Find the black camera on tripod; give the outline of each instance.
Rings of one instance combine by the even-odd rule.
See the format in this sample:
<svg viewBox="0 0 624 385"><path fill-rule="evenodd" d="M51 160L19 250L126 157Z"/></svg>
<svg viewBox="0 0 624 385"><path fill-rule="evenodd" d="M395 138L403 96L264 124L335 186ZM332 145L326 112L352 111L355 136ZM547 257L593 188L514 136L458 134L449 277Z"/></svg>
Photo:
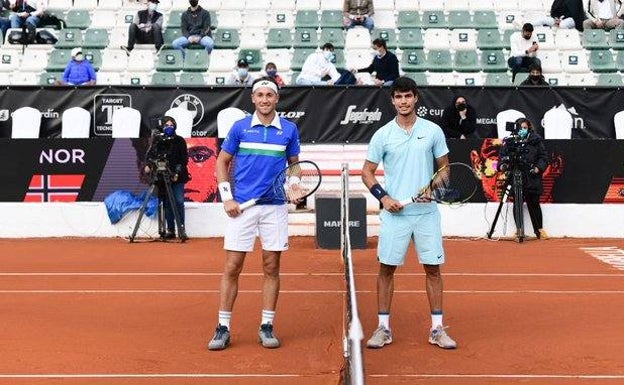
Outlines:
<svg viewBox="0 0 624 385"><path fill-rule="evenodd" d="M181 170L181 165L178 165L176 170L171 170L169 166L169 154L172 152L173 148L175 133L175 127L170 131L164 122L174 120L169 117L164 117L162 118L158 118L155 123L156 127L152 130L151 145L147 155L147 164L152 171L152 177L161 179L164 178L170 178L177 174L179 174Z"/></svg>
<svg viewBox="0 0 624 385"><path fill-rule="evenodd" d="M531 166L526 158L529 151L527 139L521 136L519 132L521 128L517 120L516 122L506 122L506 131L510 132L511 134L503 139L502 148L501 152L503 155L499 160L498 169L505 172L511 170L530 171Z"/></svg>

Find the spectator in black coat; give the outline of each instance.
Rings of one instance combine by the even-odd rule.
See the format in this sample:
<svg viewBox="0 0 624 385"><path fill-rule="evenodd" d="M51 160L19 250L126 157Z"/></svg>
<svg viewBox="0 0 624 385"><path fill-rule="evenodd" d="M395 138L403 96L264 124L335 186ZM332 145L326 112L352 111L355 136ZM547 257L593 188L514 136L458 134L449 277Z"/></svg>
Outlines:
<svg viewBox="0 0 624 385"><path fill-rule="evenodd" d="M444 109L441 121L441 126L447 138L455 138L464 139L472 136L476 127L476 112L474 108L466 102L466 98L462 96L456 97L451 105Z"/></svg>
<svg viewBox="0 0 624 385"><path fill-rule="evenodd" d="M143 44L154 44L158 53L163 46L163 37L162 33L163 17L162 13L157 11L157 7L160 2L159 0L147 0L146 9L138 11L129 27L128 42L128 46L121 46L122 49L126 51L128 56L133 49L136 43Z"/></svg>
<svg viewBox="0 0 624 385"><path fill-rule="evenodd" d="M545 79L542 73L541 65L534 63L529 66L529 75L524 81L520 83L520 86L549 86L548 82Z"/></svg>
<svg viewBox="0 0 624 385"><path fill-rule="evenodd" d="M355 70L355 72L361 72L376 73L373 81L375 85L384 86L390 86L399 75L399 63L395 54L387 50L386 40L378 38L373 41L373 49L377 52L371 64L365 68Z"/></svg>

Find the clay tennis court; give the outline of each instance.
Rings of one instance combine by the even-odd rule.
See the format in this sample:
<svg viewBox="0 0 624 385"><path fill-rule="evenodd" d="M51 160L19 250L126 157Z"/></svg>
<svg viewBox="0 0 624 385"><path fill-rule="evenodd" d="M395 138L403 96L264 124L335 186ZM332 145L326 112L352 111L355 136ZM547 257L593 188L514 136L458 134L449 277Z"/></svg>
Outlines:
<svg viewBox="0 0 624 385"><path fill-rule="evenodd" d="M264 350L256 340L261 307L261 271L259 252L248 255L232 320L232 345L223 352L209 352L205 347L215 328L223 255L221 239L193 239L186 244L156 243L129 244L120 239L50 239L0 240L0 306L2 310L0 384L339 384L342 364L345 277L339 251L315 249L314 237L291 238L291 249L282 260L282 290L275 323L283 347L275 350ZM445 318L449 334L458 341L458 350L447 351L428 345L426 338L430 323L424 291L424 278L411 250L408 264L398 271L391 323L395 342L381 350L364 350L366 384L619 384L624 382L624 366L621 353L624 342L624 272L592 256L588 247L613 247L611 254L619 254L624 247L622 239L555 239L519 244L509 241L446 239ZM376 283L375 238L370 238L368 250L353 250L359 306L366 339L376 326Z"/></svg>

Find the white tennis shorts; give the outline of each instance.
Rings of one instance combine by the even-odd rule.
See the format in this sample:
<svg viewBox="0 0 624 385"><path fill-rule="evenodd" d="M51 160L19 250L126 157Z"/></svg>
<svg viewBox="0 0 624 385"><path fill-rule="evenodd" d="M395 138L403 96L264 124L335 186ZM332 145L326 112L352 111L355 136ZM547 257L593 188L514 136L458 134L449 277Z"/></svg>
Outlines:
<svg viewBox="0 0 624 385"><path fill-rule="evenodd" d="M224 240L224 249L232 251L247 252L253 251L255 241L257 236L259 236L262 244L262 249L268 251L284 251L288 249L288 206L284 204L282 205L259 205L248 208L240 215L234 218L228 217Z"/></svg>

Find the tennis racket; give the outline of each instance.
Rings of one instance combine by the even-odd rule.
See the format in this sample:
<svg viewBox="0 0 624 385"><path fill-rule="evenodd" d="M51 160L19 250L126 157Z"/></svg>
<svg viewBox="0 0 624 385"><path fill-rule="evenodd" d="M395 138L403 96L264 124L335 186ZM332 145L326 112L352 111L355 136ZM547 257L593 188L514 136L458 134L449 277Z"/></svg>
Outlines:
<svg viewBox="0 0 624 385"><path fill-rule="evenodd" d="M314 193L320 185L322 179L320 169L314 162L305 160L293 163L281 171L275 178L273 182L265 192L260 197L244 202L240 204L240 209L244 210L259 203L276 199L284 200L290 202L295 202L304 199Z"/></svg>
<svg viewBox="0 0 624 385"><path fill-rule="evenodd" d="M428 185L420 189L416 195L410 198L399 201L403 206L418 202L434 201L440 203L451 205L461 204L467 202L477 191L479 180L471 167L462 163L450 163L436 171Z"/></svg>

